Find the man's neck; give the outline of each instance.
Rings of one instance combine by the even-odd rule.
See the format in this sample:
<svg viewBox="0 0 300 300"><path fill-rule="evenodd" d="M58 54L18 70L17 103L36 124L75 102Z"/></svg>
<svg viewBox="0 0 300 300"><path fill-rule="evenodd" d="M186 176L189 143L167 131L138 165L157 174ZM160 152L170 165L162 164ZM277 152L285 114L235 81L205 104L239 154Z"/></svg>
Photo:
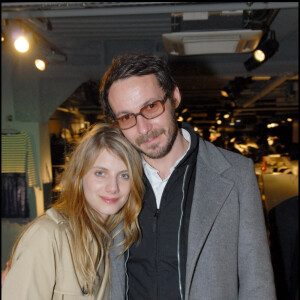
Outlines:
<svg viewBox="0 0 300 300"><path fill-rule="evenodd" d="M161 158L153 159L146 156L145 155L143 156L146 162L155 169L159 171L159 176L160 176L162 180L169 176L170 172L170 168L174 165L179 158L184 155L184 154L187 150L189 146L189 142L183 137L180 128L172 148L169 152L168 154Z"/></svg>

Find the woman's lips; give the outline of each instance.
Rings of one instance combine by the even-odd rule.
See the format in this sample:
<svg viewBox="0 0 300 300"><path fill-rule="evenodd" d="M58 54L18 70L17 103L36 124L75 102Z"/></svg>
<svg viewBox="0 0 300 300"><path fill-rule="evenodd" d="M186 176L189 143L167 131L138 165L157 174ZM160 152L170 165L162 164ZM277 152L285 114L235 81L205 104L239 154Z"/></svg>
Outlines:
<svg viewBox="0 0 300 300"><path fill-rule="evenodd" d="M106 197L101 196L101 199L105 202L109 204L112 204L117 202L118 200L118 198L114 198Z"/></svg>

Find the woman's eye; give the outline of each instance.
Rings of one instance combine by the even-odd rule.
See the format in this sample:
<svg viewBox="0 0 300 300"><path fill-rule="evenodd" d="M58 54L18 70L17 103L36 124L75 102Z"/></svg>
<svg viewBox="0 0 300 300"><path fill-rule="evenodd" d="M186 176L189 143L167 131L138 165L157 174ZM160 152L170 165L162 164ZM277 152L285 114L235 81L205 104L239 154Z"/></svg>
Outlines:
<svg viewBox="0 0 300 300"><path fill-rule="evenodd" d="M96 171L95 174L97 176L103 176L104 174L104 172L100 171Z"/></svg>
<svg viewBox="0 0 300 300"><path fill-rule="evenodd" d="M124 173L124 174L119 175L124 179L129 179L129 174Z"/></svg>

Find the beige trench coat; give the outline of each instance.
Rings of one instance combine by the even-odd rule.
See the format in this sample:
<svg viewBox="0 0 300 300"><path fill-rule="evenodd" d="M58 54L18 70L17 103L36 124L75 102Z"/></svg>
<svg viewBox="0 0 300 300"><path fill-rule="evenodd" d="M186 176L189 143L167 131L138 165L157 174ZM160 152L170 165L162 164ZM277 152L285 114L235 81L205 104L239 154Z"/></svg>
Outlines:
<svg viewBox="0 0 300 300"><path fill-rule="evenodd" d="M60 299L69 300L94 300L107 299L109 291L108 287L99 289L101 274L104 268L99 268L97 281L95 285L94 291L96 291L94 295L84 295L80 281L76 274L70 248L70 234L67 223L55 209L51 208L35 222L31 225L22 238L16 250L12 263L12 267L5 280L2 289L2 300L46 300L51 299L56 300Z"/></svg>

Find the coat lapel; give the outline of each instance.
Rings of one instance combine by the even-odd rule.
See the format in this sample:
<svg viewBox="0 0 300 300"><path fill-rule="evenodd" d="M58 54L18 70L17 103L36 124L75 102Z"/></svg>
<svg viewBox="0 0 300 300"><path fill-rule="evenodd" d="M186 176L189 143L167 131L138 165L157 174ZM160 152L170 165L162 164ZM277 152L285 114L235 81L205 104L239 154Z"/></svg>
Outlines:
<svg viewBox="0 0 300 300"><path fill-rule="evenodd" d="M230 165L217 148L210 144L206 145L202 140L200 144L197 162L197 167L193 201L192 206L190 220L188 240L188 248L186 270L186 298L187 300L193 276L195 267L199 256L203 248L205 241L216 218L222 206L230 192L233 186L233 182L225 178L221 175Z"/></svg>

